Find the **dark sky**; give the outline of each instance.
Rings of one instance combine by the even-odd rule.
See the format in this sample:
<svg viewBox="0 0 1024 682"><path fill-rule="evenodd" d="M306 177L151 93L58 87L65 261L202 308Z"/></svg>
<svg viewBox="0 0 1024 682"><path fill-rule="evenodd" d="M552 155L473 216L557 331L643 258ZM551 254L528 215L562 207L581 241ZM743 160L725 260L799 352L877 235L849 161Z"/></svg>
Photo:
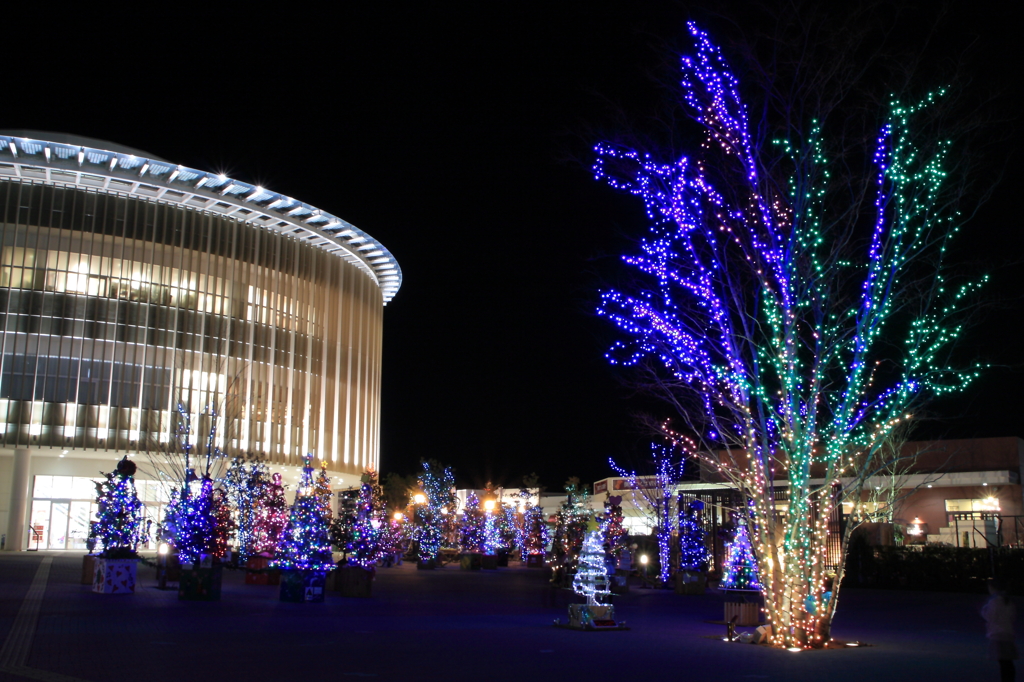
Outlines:
<svg viewBox="0 0 1024 682"><path fill-rule="evenodd" d="M592 181L586 167L594 131L613 130L612 101L640 118L662 94L647 77L665 57L658 46L682 36L685 20L703 11L675 3L456 3L448 10L393 3L335 4L333 9L303 12L302 3L188 10L180 4L142 10L143 3L105 12L100 4L75 14L7 18L0 128L55 130L116 141L178 162L260 183L341 216L376 237L395 254L404 272L403 288L385 310L382 470L411 474L422 456L455 465L460 485L479 486L489 479L515 486L521 475L535 470L550 489L574 474L588 481L608 475L607 456L629 457L648 447L629 414L642 406L602 359L613 333L593 315L597 289L617 258L646 229L640 205ZM1021 340L1023 227L1015 210L1022 174L1013 168L966 234L964 252L994 268L990 316L964 341L969 352L1010 366L992 372L964 397L934 406L943 419L928 428L947 435L1022 435ZM1006 88L1020 88L1019 61L1013 49L1020 18L954 2L955 30L942 34L953 52L973 43L974 87L1005 79ZM987 172L1006 161L1020 138L1007 133L1004 153L985 156ZM1004 106L1000 131L1016 125L1014 112Z"/></svg>

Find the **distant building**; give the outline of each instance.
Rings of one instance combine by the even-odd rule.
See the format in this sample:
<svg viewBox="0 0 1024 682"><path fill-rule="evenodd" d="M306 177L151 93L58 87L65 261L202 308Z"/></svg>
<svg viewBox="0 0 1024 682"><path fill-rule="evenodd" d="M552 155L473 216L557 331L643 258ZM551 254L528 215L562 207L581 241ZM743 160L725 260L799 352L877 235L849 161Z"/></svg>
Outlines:
<svg viewBox="0 0 1024 682"><path fill-rule="evenodd" d="M848 501L829 518L830 533L833 539L829 552L838 550L838 540L850 514L871 515L887 505L890 498L897 500L891 522L894 527L868 538L870 542L893 543L902 535L903 544L939 543L963 547L1009 546L1024 547L1024 490L1021 485L1021 474L1024 469L1024 440L1014 437L958 440L909 442L903 446L904 464L870 478L859 502ZM705 503L703 519L717 566L724 555L725 536L718 531L731 522L731 509L740 508L739 493L722 477L703 467L700 480L675 485L675 505L697 498ZM653 532L654 519L643 503L637 504L627 478L613 477L594 482L590 508L601 511L608 496L621 495L625 524L632 534ZM776 479L776 507L781 510L788 506L788 482L784 479ZM551 498L552 509L564 499L563 495ZM822 485L824 481L811 479L811 485Z"/></svg>
<svg viewBox="0 0 1024 682"><path fill-rule="evenodd" d="M230 455L248 452L292 474L307 452L326 463L338 486L355 486L363 468L379 466L382 310L401 285L401 272L393 256L375 239L336 216L277 192L210 172L190 168L112 143L64 135L26 132L0 134L0 528L6 528L5 548L83 549L95 493L90 480L125 456L157 450L173 436L176 408L181 403L196 416L208 405L221 410L217 444ZM156 521L162 501L158 484L139 484Z"/></svg>

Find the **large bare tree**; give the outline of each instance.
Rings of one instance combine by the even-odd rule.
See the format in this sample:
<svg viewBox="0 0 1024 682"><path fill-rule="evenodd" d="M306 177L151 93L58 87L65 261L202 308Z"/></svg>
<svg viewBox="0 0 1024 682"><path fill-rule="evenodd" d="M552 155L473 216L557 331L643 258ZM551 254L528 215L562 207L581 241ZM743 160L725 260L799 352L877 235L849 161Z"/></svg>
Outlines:
<svg viewBox="0 0 1024 682"><path fill-rule="evenodd" d="M893 450L885 445L929 397L962 389L978 372L978 367L956 369L950 355L977 283L950 277L944 258L962 220L957 206L965 184L949 179L951 144L935 132L936 103L946 95L941 89L907 103L894 98L883 103L874 135L858 136L843 107L846 92L833 81L858 82L852 64L803 63L805 82L777 82L788 63L777 55L779 70L751 79L763 88L749 109L721 52L703 31L689 24L695 50L681 61L681 100L689 119L703 134L690 153L680 156L608 143L597 145L596 176L642 199L653 227L636 252L623 260L639 274L629 287L603 291L599 313L618 326L624 337L608 353L612 361L637 368L647 389L669 402L705 463L739 490L746 504L737 519L746 524L759 566L773 643L782 646L821 646L830 639L848 533L842 536L840 550L829 557L829 518L844 499L860 499L866 482L885 467ZM849 115L864 120L862 107Z"/></svg>

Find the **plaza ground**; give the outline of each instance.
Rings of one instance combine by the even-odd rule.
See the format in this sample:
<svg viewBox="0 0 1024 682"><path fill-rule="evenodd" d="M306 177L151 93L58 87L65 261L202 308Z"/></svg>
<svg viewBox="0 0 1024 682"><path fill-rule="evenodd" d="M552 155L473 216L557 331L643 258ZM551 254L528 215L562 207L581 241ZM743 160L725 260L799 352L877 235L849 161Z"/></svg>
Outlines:
<svg viewBox="0 0 1024 682"><path fill-rule="evenodd" d="M417 571L414 564L379 570L372 599L343 598L329 592L325 604L280 603L276 586L244 586L241 573L226 570L221 602L179 602L175 591L157 590L154 569L142 566L135 595L96 595L80 584L81 554L41 553L0 554L0 682L34 679L56 682L144 679L148 682L239 679L276 681L371 678L409 682L466 679L526 682L590 680L828 680L832 682L875 680L957 681L998 679L996 664L986 660L980 595L845 589L833 633L838 639L863 641L873 646L858 649L792 652L720 641L725 627L706 622L723 618L721 595L687 596L634 588L616 600L617 615L632 629L618 632L579 632L552 627L555 619L565 619L570 594L548 586L545 571L515 567L464 573L454 564L435 571ZM52 563L39 601L41 586L39 566L48 557Z"/></svg>

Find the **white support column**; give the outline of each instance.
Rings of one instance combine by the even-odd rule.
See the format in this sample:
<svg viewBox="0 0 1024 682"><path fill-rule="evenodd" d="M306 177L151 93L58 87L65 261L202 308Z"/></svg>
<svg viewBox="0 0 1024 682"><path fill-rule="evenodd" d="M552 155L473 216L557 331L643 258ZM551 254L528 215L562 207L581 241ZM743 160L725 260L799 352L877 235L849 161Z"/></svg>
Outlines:
<svg viewBox="0 0 1024 682"><path fill-rule="evenodd" d="M27 524L27 509L30 483L31 453L26 449L16 449L14 453L14 462L7 532L6 536L5 551L20 551L24 548Z"/></svg>

